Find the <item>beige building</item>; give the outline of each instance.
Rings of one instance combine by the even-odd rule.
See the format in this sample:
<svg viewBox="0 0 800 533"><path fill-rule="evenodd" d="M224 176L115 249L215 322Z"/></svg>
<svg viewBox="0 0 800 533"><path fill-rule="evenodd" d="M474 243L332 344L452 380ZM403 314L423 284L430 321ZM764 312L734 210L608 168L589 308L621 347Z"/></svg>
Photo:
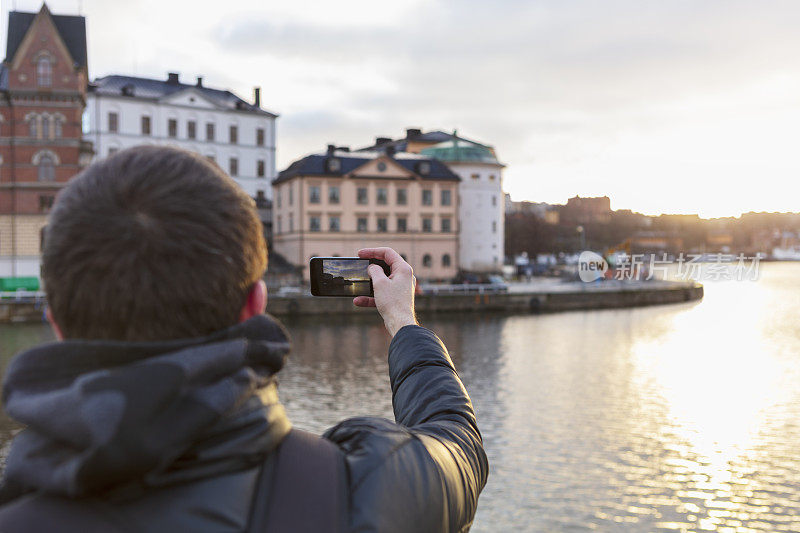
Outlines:
<svg viewBox="0 0 800 533"><path fill-rule="evenodd" d="M458 270L458 191L459 177L438 160L410 153L353 152L329 146L326 153L309 155L293 163L273 181L273 249L291 263L304 266L307 279L309 258L316 256L354 256L360 247L389 246L401 253L412 266L418 279L443 280L454 277Z"/></svg>

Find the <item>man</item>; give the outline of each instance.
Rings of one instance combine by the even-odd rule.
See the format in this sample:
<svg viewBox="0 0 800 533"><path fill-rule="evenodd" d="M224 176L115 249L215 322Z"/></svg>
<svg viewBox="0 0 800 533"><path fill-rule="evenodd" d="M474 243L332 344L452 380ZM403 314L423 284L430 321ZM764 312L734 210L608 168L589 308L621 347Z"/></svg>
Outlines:
<svg viewBox="0 0 800 533"><path fill-rule="evenodd" d="M442 342L431 332L416 324L413 305L414 280L411 268L394 250L383 248L360 250L360 257L384 259L392 269L388 278L378 266L369 267L376 297L356 297L354 305L377 307L391 336L389 366L396 422L373 418L355 418L340 423L321 438L294 430L278 400L275 378L290 348L285 330L265 313L266 251L253 202L216 165L197 155L169 148L137 146L94 164L64 187L52 211L44 240L42 273L48 297L50 321L59 341L23 352L8 366L2 396L8 414L27 426L12 443L1 492L0 531L463 531L469 529L489 469L471 404Z"/></svg>

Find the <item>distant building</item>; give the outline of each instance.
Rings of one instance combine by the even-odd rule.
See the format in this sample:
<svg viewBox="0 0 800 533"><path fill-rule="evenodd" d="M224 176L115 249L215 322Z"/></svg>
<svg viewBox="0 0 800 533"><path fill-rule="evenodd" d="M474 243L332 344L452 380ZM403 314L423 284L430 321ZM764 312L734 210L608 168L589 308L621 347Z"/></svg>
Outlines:
<svg viewBox="0 0 800 533"><path fill-rule="evenodd" d="M571 224L606 223L610 221L611 215L610 200L608 196L598 197L583 197L578 196L568 199L567 204L562 208L561 217L563 222Z"/></svg>
<svg viewBox="0 0 800 533"><path fill-rule="evenodd" d="M42 229L57 192L91 160L91 146L81 140L81 116L84 109L88 75L85 18L80 16L53 15L44 4L39 13L9 12L6 57L0 68L0 220L0 276L39 276Z"/></svg>
<svg viewBox="0 0 800 533"><path fill-rule="evenodd" d="M330 145L326 152L308 155L294 162L273 181L274 200L273 231L274 250L293 265L302 266L307 279L309 259L314 256L353 256L359 248L375 246L390 246L403 255L413 267L417 278L442 280L454 277L458 269L458 255L457 200L459 177L439 160L410 153L353 152Z"/></svg>
<svg viewBox="0 0 800 533"><path fill-rule="evenodd" d="M554 205L542 202L519 201L515 202L510 199L510 195L506 194L505 210L506 214L521 213L532 214L549 224L555 225L559 223L560 218L559 211L564 206L558 205Z"/></svg>
<svg viewBox="0 0 800 533"><path fill-rule="evenodd" d="M420 153L444 161L450 169L460 177L459 194L460 266L464 271L498 271L504 262L504 195L502 185L502 171L505 165L499 162L493 147L461 137L455 132L432 131L423 133L420 129L408 128L404 138L394 140L384 137L378 137L374 145L363 149L368 151Z"/></svg>
<svg viewBox="0 0 800 533"><path fill-rule="evenodd" d="M179 147L195 152L215 161L250 195L263 203L272 196L270 183L275 177L275 121L277 115L261 108L260 89L255 87L253 103L249 103L229 91L206 87L201 77L193 84L181 83L177 73L169 73L167 80L159 80L121 75L110 75L95 80L89 87L84 128L85 138L93 142L98 157L106 157L119 150L141 144L157 144Z"/></svg>

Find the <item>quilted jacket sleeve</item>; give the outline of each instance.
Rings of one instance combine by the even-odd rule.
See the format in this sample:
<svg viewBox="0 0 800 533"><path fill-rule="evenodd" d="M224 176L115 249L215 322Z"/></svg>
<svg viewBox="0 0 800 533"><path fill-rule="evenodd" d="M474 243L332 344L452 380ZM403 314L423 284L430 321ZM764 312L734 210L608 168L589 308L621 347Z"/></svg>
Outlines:
<svg viewBox="0 0 800 533"><path fill-rule="evenodd" d="M346 455L350 489L350 523L352 531L416 531L467 531L472 522L479 494L487 480L488 464L471 401L457 374L445 347L433 332L418 326L406 326L396 334L389 348L389 365L395 421L373 418L357 418L346 420L327 432L326 437L337 443Z"/></svg>

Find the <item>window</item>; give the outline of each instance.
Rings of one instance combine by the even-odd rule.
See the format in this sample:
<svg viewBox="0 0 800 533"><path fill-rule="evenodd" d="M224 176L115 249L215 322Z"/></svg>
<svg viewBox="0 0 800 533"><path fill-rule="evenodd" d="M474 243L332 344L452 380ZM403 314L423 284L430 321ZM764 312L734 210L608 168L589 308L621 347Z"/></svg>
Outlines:
<svg viewBox="0 0 800 533"><path fill-rule="evenodd" d="M492 181L496 180L495 179L495 175L494 174L490 174L489 176L489 180Z"/></svg>
<svg viewBox="0 0 800 533"><path fill-rule="evenodd" d="M289 187L289 205L293 205L293 184L290 184Z"/></svg>
<svg viewBox="0 0 800 533"><path fill-rule="evenodd" d="M496 233L497 231L497 223L496 221L492 221L492 233Z"/></svg>
<svg viewBox="0 0 800 533"><path fill-rule="evenodd" d="M39 181L55 181L55 161L52 155L45 153L39 157L38 168L38 177Z"/></svg>
<svg viewBox="0 0 800 533"><path fill-rule="evenodd" d="M433 221L432 217L423 217L422 222L422 231L426 233L429 233L433 231Z"/></svg>
<svg viewBox="0 0 800 533"><path fill-rule="evenodd" d="M397 189L397 204L400 205L407 205L407 190L404 188L400 189Z"/></svg>
<svg viewBox="0 0 800 533"><path fill-rule="evenodd" d="M263 160L258 160L257 163L257 177L265 177L265 161Z"/></svg>
<svg viewBox="0 0 800 533"><path fill-rule="evenodd" d="M423 189L422 194L422 204L425 205L432 205L432 200L433 196L432 194L432 190L428 189Z"/></svg>
<svg viewBox="0 0 800 533"><path fill-rule="evenodd" d="M29 121L29 133L30 137L35 138L39 137L38 136L38 118L37 116L33 116Z"/></svg>
<svg viewBox="0 0 800 533"><path fill-rule="evenodd" d="M206 141L211 142L215 141L215 127L214 123L207 123L206 126Z"/></svg>
<svg viewBox="0 0 800 533"><path fill-rule="evenodd" d="M238 142L238 127L235 125L231 125L229 129L229 142L232 144L237 144Z"/></svg>
<svg viewBox="0 0 800 533"><path fill-rule="evenodd" d="M191 120L187 122L187 137L190 139L195 139L196 137L196 121Z"/></svg>
<svg viewBox="0 0 800 533"><path fill-rule="evenodd" d="M407 218L405 217L398 217L397 220L397 232L402 233L408 232L407 231Z"/></svg>
<svg viewBox="0 0 800 533"><path fill-rule="evenodd" d="M321 229L321 225L320 216L310 216L309 221L309 230L312 232L319 232Z"/></svg>
<svg viewBox="0 0 800 533"><path fill-rule="evenodd" d="M383 205L387 204L388 198L388 191L386 188L382 187L381 188L377 188L377 195L376 193L377 202L379 205Z"/></svg>
<svg viewBox="0 0 800 533"><path fill-rule="evenodd" d="M63 132L63 119L60 117L56 117L54 121L54 136L55 138L59 138L62 136Z"/></svg>
<svg viewBox="0 0 800 533"><path fill-rule="evenodd" d="M276 204L279 209L281 206L281 199L282 195L281 193L281 189L278 189L276 192Z"/></svg>
<svg viewBox="0 0 800 533"><path fill-rule="evenodd" d="M256 142L257 146L264 146L265 142L265 130L262 128L257 128L256 133Z"/></svg>
<svg viewBox="0 0 800 533"><path fill-rule="evenodd" d="M45 115L43 116L42 117L42 138L45 139L49 139L50 137L50 120L49 116Z"/></svg>
<svg viewBox="0 0 800 533"><path fill-rule="evenodd" d="M333 216L333 215L329 217L329 231L332 232L339 232L340 230L340 217L338 216Z"/></svg>
<svg viewBox="0 0 800 533"><path fill-rule="evenodd" d="M238 174L238 159L236 158L230 158L229 161L229 172L231 176L237 176Z"/></svg>
<svg viewBox="0 0 800 533"><path fill-rule="evenodd" d="M49 210L52 206L54 202L54 196L50 195L39 195L39 209L44 212Z"/></svg>
<svg viewBox="0 0 800 533"><path fill-rule="evenodd" d="M319 204L321 200L320 195L321 197L320 186L309 186L309 203L315 204Z"/></svg>
<svg viewBox="0 0 800 533"><path fill-rule="evenodd" d="M168 136L171 138L176 138L177 136L177 130L178 126L177 121L176 119L168 119Z"/></svg>
<svg viewBox="0 0 800 533"><path fill-rule="evenodd" d="M108 121L108 131L114 133L118 132L118 113L114 112L109 112L107 117Z"/></svg>
<svg viewBox="0 0 800 533"><path fill-rule="evenodd" d="M142 135L151 135L151 116L141 116L141 131Z"/></svg>
<svg viewBox="0 0 800 533"><path fill-rule="evenodd" d="M290 213L288 222L289 224L289 228L288 228L290 233L294 231L294 222L293 215L294 214Z"/></svg>
<svg viewBox="0 0 800 533"><path fill-rule="evenodd" d="M452 232L451 231L451 219L449 218L442 218L441 221L441 232L446 233Z"/></svg>
<svg viewBox="0 0 800 533"><path fill-rule="evenodd" d="M277 232L278 234L282 233L282 218L279 214L277 217Z"/></svg>
<svg viewBox="0 0 800 533"><path fill-rule="evenodd" d="M367 218L365 217L358 217L357 220L357 231L360 232L367 232Z"/></svg>
<svg viewBox="0 0 800 533"><path fill-rule="evenodd" d="M425 254L423 257L423 262L422 260L423 267L430 268L432 265L432 258L430 254Z"/></svg>
<svg viewBox="0 0 800 533"><path fill-rule="evenodd" d="M450 267L451 263L451 258L449 254L443 254L442 257L442 266L445 267Z"/></svg>
<svg viewBox="0 0 800 533"><path fill-rule="evenodd" d="M498 197L494 196L492 198L492 205L495 206L497 205L497 198Z"/></svg>
<svg viewBox="0 0 800 533"><path fill-rule="evenodd" d="M48 87L52 86L52 65L50 60L47 56L42 56L37 59L36 65L37 81L38 86L43 87Z"/></svg>
<svg viewBox="0 0 800 533"><path fill-rule="evenodd" d="M328 200L330 204L339 204L340 200L340 190L338 186L328 186Z"/></svg>
<svg viewBox="0 0 800 533"><path fill-rule="evenodd" d="M441 191L441 205L444 206L450 206L452 202L452 194L451 190L447 189L445 189Z"/></svg>
<svg viewBox="0 0 800 533"><path fill-rule="evenodd" d="M362 205L368 203L368 191L366 187L359 187L357 190L357 203Z"/></svg>
<svg viewBox="0 0 800 533"><path fill-rule="evenodd" d="M388 231L388 219L385 217L378 217L377 220L377 231L383 233L384 233Z"/></svg>
<svg viewBox="0 0 800 533"><path fill-rule="evenodd" d="M480 175L476 173L471 175L472 180L478 180L480 179Z"/></svg>

